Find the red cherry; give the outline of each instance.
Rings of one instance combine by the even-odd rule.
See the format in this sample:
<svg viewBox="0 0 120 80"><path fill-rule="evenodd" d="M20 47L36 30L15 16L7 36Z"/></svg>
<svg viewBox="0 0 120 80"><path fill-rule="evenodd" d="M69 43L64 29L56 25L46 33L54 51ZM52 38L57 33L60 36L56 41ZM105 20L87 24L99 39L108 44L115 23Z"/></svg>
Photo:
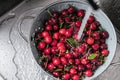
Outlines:
<svg viewBox="0 0 120 80"><path fill-rule="evenodd" d="M70 59L68 60L70 64L74 64L74 59Z"/></svg>
<svg viewBox="0 0 120 80"><path fill-rule="evenodd" d="M109 36L107 31L102 31L101 36L104 38L108 38L108 36Z"/></svg>
<svg viewBox="0 0 120 80"><path fill-rule="evenodd" d="M65 20L68 24L71 20L69 17L66 17Z"/></svg>
<svg viewBox="0 0 120 80"><path fill-rule="evenodd" d="M59 28L58 25L53 25L53 29L56 30L60 29Z"/></svg>
<svg viewBox="0 0 120 80"><path fill-rule="evenodd" d="M69 59L72 58L72 54L69 52L65 54L65 57Z"/></svg>
<svg viewBox="0 0 120 80"><path fill-rule="evenodd" d="M92 67L92 65L90 63L86 65L87 70L88 69L91 69Z"/></svg>
<svg viewBox="0 0 120 80"><path fill-rule="evenodd" d="M108 56L109 52L107 49L103 49L101 52L103 56Z"/></svg>
<svg viewBox="0 0 120 80"><path fill-rule="evenodd" d="M81 25L81 21L78 20L75 22L75 26L79 28Z"/></svg>
<svg viewBox="0 0 120 80"><path fill-rule="evenodd" d="M88 23L92 23L95 19L94 16L90 16L88 20Z"/></svg>
<svg viewBox="0 0 120 80"><path fill-rule="evenodd" d="M91 70L86 70L85 72L85 76L90 77L94 74L93 73Z"/></svg>
<svg viewBox="0 0 120 80"><path fill-rule="evenodd" d="M100 26L100 23L97 21L92 22L97 26Z"/></svg>
<svg viewBox="0 0 120 80"><path fill-rule="evenodd" d="M102 43L105 43L105 39L100 39L101 44Z"/></svg>
<svg viewBox="0 0 120 80"><path fill-rule="evenodd" d="M54 16L52 17L58 17L59 15L59 13L58 12L54 12L52 15Z"/></svg>
<svg viewBox="0 0 120 80"><path fill-rule="evenodd" d="M66 45L62 42L59 42L57 45L57 47L64 46Z"/></svg>
<svg viewBox="0 0 120 80"><path fill-rule="evenodd" d="M68 8L68 13L70 13L70 14L75 12L75 8L71 6Z"/></svg>
<svg viewBox="0 0 120 80"><path fill-rule="evenodd" d="M80 80L80 79L79 75L75 74L77 75L73 75L72 80Z"/></svg>
<svg viewBox="0 0 120 80"><path fill-rule="evenodd" d="M73 56L76 58L78 58L79 54L80 53L74 52L73 51Z"/></svg>
<svg viewBox="0 0 120 80"><path fill-rule="evenodd" d="M63 28L59 30L59 33L63 35L64 35L66 31L67 30Z"/></svg>
<svg viewBox="0 0 120 80"><path fill-rule="evenodd" d="M85 26L87 28L89 28L90 26L87 22Z"/></svg>
<svg viewBox="0 0 120 80"><path fill-rule="evenodd" d="M83 11L82 9L78 11L77 16L80 17L84 17L85 14L84 9Z"/></svg>
<svg viewBox="0 0 120 80"><path fill-rule="evenodd" d="M75 59L75 64L78 65L80 64L80 60L79 59Z"/></svg>
<svg viewBox="0 0 120 80"><path fill-rule="evenodd" d="M51 50L51 48L46 48L45 50L44 48L44 53L45 55L49 55Z"/></svg>
<svg viewBox="0 0 120 80"><path fill-rule="evenodd" d="M71 68L70 71L71 76L72 75L77 74L77 70L75 68Z"/></svg>
<svg viewBox="0 0 120 80"><path fill-rule="evenodd" d="M57 47L52 47L51 50L52 54L57 54L58 52L58 51Z"/></svg>
<svg viewBox="0 0 120 80"><path fill-rule="evenodd" d="M107 44L101 44L100 47L102 49L107 49Z"/></svg>
<svg viewBox="0 0 120 80"><path fill-rule="evenodd" d="M37 33L37 37L42 37L42 34L41 33Z"/></svg>
<svg viewBox="0 0 120 80"><path fill-rule="evenodd" d="M93 36L97 41L100 37L99 32L94 32L93 35Z"/></svg>
<svg viewBox="0 0 120 80"><path fill-rule="evenodd" d="M85 69L83 65L78 65L78 71L83 71Z"/></svg>
<svg viewBox="0 0 120 80"><path fill-rule="evenodd" d="M50 44L52 41L52 37L50 36L46 36L44 39L47 44Z"/></svg>
<svg viewBox="0 0 120 80"><path fill-rule="evenodd" d="M59 34L60 36L59 32L57 32L53 34L53 38L58 40L59 38Z"/></svg>
<svg viewBox="0 0 120 80"><path fill-rule="evenodd" d="M92 23L90 26L91 31L92 30L95 30L97 28L95 24L96 23Z"/></svg>
<svg viewBox="0 0 120 80"><path fill-rule="evenodd" d="M77 40L78 40L78 34L76 32L74 35L73 33L73 38Z"/></svg>
<svg viewBox="0 0 120 80"><path fill-rule="evenodd" d="M70 31L68 30L66 30L65 35L66 37L70 37L72 35Z"/></svg>
<svg viewBox="0 0 120 80"><path fill-rule="evenodd" d="M57 40L53 40L51 44L51 46L57 46L57 42L58 44Z"/></svg>
<svg viewBox="0 0 120 80"><path fill-rule="evenodd" d="M60 69L63 69L64 67L64 66L60 64L61 65L58 65L59 70Z"/></svg>
<svg viewBox="0 0 120 80"><path fill-rule="evenodd" d="M53 25L57 23L57 21L58 23L57 18L51 18L52 24Z"/></svg>
<svg viewBox="0 0 120 80"><path fill-rule="evenodd" d="M59 22L64 22L64 19L61 17L58 18Z"/></svg>
<svg viewBox="0 0 120 80"><path fill-rule="evenodd" d="M81 63L85 65L89 62L87 59L83 58L82 60L81 58Z"/></svg>
<svg viewBox="0 0 120 80"><path fill-rule="evenodd" d="M49 63L48 65L48 69L51 70L53 70L55 66L54 65L53 63Z"/></svg>
<svg viewBox="0 0 120 80"><path fill-rule="evenodd" d="M60 42L65 42L65 38L67 38L65 36L61 36L60 38Z"/></svg>
<svg viewBox="0 0 120 80"><path fill-rule="evenodd" d="M49 31L52 30L52 26L50 25L46 25L45 29Z"/></svg>
<svg viewBox="0 0 120 80"><path fill-rule="evenodd" d="M62 15L65 16L69 15L68 14L68 11L66 9L62 11Z"/></svg>
<svg viewBox="0 0 120 80"><path fill-rule="evenodd" d="M67 73L62 76L63 80L69 80L70 79L70 75L71 74Z"/></svg>
<svg viewBox="0 0 120 80"><path fill-rule="evenodd" d="M74 30L73 26L72 28L71 26L68 30L71 32Z"/></svg>
<svg viewBox="0 0 120 80"><path fill-rule="evenodd" d="M53 64L57 66L60 64L60 59L58 57L54 57L52 60Z"/></svg>
<svg viewBox="0 0 120 80"><path fill-rule="evenodd" d="M67 59L64 57L62 57L60 58L62 65L66 65L67 63Z"/></svg>
<svg viewBox="0 0 120 80"><path fill-rule="evenodd" d="M80 46L78 49L78 52L81 54L85 52L85 48Z"/></svg>
<svg viewBox="0 0 120 80"><path fill-rule="evenodd" d="M99 48L99 44L93 44L92 46L93 50L98 50Z"/></svg>
<svg viewBox="0 0 120 80"><path fill-rule="evenodd" d="M92 45L94 43L94 39L92 38L88 38L87 40L87 44Z"/></svg>
<svg viewBox="0 0 120 80"><path fill-rule="evenodd" d="M49 32L45 31L43 31L42 34L43 37L49 36Z"/></svg>
<svg viewBox="0 0 120 80"><path fill-rule="evenodd" d="M45 55L48 60L51 60L51 56L49 55Z"/></svg>
<svg viewBox="0 0 120 80"><path fill-rule="evenodd" d="M57 72L53 72L53 76L55 77L59 77L60 75L60 73L56 71Z"/></svg>
<svg viewBox="0 0 120 80"><path fill-rule="evenodd" d="M38 45L38 49L40 50L44 49L46 45L45 42L39 42Z"/></svg>
<svg viewBox="0 0 120 80"><path fill-rule="evenodd" d="M66 50L65 44L61 42L57 44L57 46L60 51L60 52L64 53Z"/></svg>
<svg viewBox="0 0 120 80"><path fill-rule="evenodd" d="M88 36L91 35L91 30L87 30L86 33Z"/></svg>

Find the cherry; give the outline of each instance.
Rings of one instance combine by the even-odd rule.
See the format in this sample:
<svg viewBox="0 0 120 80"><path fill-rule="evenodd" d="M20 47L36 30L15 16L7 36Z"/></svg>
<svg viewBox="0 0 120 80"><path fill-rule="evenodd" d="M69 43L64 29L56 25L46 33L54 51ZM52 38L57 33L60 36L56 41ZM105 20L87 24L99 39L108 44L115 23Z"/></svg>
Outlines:
<svg viewBox="0 0 120 80"><path fill-rule="evenodd" d="M73 56L76 58L78 58L79 54L80 53L74 52L73 51Z"/></svg>
<svg viewBox="0 0 120 80"><path fill-rule="evenodd" d="M85 14L84 9L83 11L82 9L78 11L77 16L80 17L84 17Z"/></svg>
<svg viewBox="0 0 120 80"><path fill-rule="evenodd" d="M77 70L79 71L83 71L85 69L83 65L78 65L78 69Z"/></svg>
<svg viewBox="0 0 120 80"><path fill-rule="evenodd" d="M88 20L88 23L92 23L95 19L94 16L90 16Z"/></svg>
<svg viewBox="0 0 120 80"><path fill-rule="evenodd" d="M60 52L64 53L66 50L65 44L61 42L57 44L57 46L60 51Z"/></svg>
<svg viewBox="0 0 120 80"><path fill-rule="evenodd" d="M64 67L64 66L60 64L61 65L58 65L59 70L60 69L63 69Z"/></svg>
<svg viewBox="0 0 120 80"><path fill-rule="evenodd" d="M96 23L92 23L90 26L91 31L92 30L95 30L97 28L95 24Z"/></svg>
<svg viewBox="0 0 120 80"><path fill-rule="evenodd" d="M46 27L46 31L47 29L48 31L52 30L52 26L50 25L46 25L45 29Z"/></svg>
<svg viewBox="0 0 120 80"><path fill-rule="evenodd" d="M71 33L69 30L66 30L65 35L67 37L71 37L72 34Z"/></svg>
<svg viewBox="0 0 120 80"><path fill-rule="evenodd" d="M102 43L105 43L105 39L100 39L101 44Z"/></svg>
<svg viewBox="0 0 120 80"><path fill-rule="evenodd" d="M94 39L91 37L87 39L87 44L92 45L94 43Z"/></svg>
<svg viewBox="0 0 120 80"><path fill-rule="evenodd" d="M103 49L101 52L103 56L108 56L109 52L107 49Z"/></svg>
<svg viewBox="0 0 120 80"><path fill-rule="evenodd" d="M42 35L43 37L50 36L49 33L50 32L44 31L43 30Z"/></svg>
<svg viewBox="0 0 120 80"><path fill-rule="evenodd" d="M59 28L57 24L55 25L53 25L53 29L56 30L60 29Z"/></svg>
<svg viewBox="0 0 120 80"><path fill-rule="evenodd" d="M81 25L81 21L78 20L75 22L75 26L79 28Z"/></svg>
<svg viewBox="0 0 120 80"><path fill-rule="evenodd" d="M54 16L52 17L58 17L59 15L59 13L58 12L54 12L52 15Z"/></svg>
<svg viewBox="0 0 120 80"><path fill-rule="evenodd" d="M57 46L57 42L58 44L57 40L53 40L51 44L51 46Z"/></svg>
<svg viewBox="0 0 120 80"><path fill-rule="evenodd" d="M78 51L81 55L82 54L85 52L85 48L80 46L79 48L78 46Z"/></svg>
<svg viewBox="0 0 120 80"><path fill-rule="evenodd" d="M58 52L58 51L57 47L52 47L51 50L52 54L57 54Z"/></svg>
<svg viewBox="0 0 120 80"><path fill-rule="evenodd" d="M81 63L79 59L75 59L75 64L78 65Z"/></svg>
<svg viewBox="0 0 120 80"><path fill-rule="evenodd" d="M68 60L70 64L74 64L74 59L70 59Z"/></svg>
<svg viewBox="0 0 120 80"><path fill-rule="evenodd" d="M63 28L59 30L59 33L63 35L64 35L66 31L67 30Z"/></svg>
<svg viewBox="0 0 120 80"><path fill-rule="evenodd" d="M39 42L38 45L38 49L40 50L44 49L46 45L45 42Z"/></svg>
<svg viewBox="0 0 120 80"><path fill-rule="evenodd" d="M57 18L51 18L52 24L53 25L57 23L57 21L58 23Z"/></svg>
<svg viewBox="0 0 120 80"><path fill-rule="evenodd" d="M61 63L59 58L58 57L54 57L52 60L53 64L56 66L57 66Z"/></svg>
<svg viewBox="0 0 120 80"><path fill-rule="evenodd" d="M86 66L87 69L91 69L92 67L92 66L89 62Z"/></svg>
<svg viewBox="0 0 120 80"><path fill-rule="evenodd" d="M61 36L60 41L61 42L65 42L65 38L67 38L65 36Z"/></svg>
<svg viewBox="0 0 120 80"><path fill-rule="evenodd" d="M100 47L102 49L107 49L107 44L101 44Z"/></svg>
<svg viewBox="0 0 120 80"><path fill-rule="evenodd" d="M72 20L68 17L65 18L66 23L68 23Z"/></svg>
<svg viewBox="0 0 120 80"><path fill-rule="evenodd" d="M77 70L75 68L71 68L70 71L71 76L72 75L77 74Z"/></svg>
<svg viewBox="0 0 120 80"><path fill-rule="evenodd" d="M93 44L92 46L93 50L98 50L99 48L99 44Z"/></svg>
<svg viewBox="0 0 120 80"><path fill-rule="evenodd" d="M53 38L58 40L59 38L59 34L60 36L59 32L57 32L53 34Z"/></svg>
<svg viewBox="0 0 120 80"><path fill-rule="evenodd" d="M72 80L80 80L80 79L79 75L75 74L77 75L73 75Z"/></svg>
<svg viewBox="0 0 120 80"><path fill-rule="evenodd" d="M86 33L88 36L91 35L91 30L87 30Z"/></svg>
<svg viewBox="0 0 120 80"><path fill-rule="evenodd" d="M97 26L100 26L100 23L97 21L92 22Z"/></svg>
<svg viewBox="0 0 120 80"><path fill-rule="evenodd" d="M74 39L78 40L78 33L75 33L73 36Z"/></svg>
<svg viewBox="0 0 120 80"><path fill-rule="evenodd" d="M49 55L45 55L46 58L50 61L51 60L51 56Z"/></svg>
<svg viewBox="0 0 120 80"><path fill-rule="evenodd" d="M70 14L75 12L75 8L71 6L68 8L68 13L70 13Z"/></svg>
<svg viewBox="0 0 120 80"><path fill-rule="evenodd" d="M42 35L41 33L37 33L37 36L38 38L43 36Z"/></svg>
<svg viewBox="0 0 120 80"><path fill-rule="evenodd" d="M49 55L51 50L51 48L46 48L45 50L44 48L44 53L45 55Z"/></svg>
<svg viewBox="0 0 120 80"><path fill-rule="evenodd" d="M70 75L71 74L67 73L62 76L63 80L69 80L70 79Z"/></svg>
<svg viewBox="0 0 120 80"><path fill-rule="evenodd" d="M108 38L108 36L109 36L107 31L102 31L102 33L101 34L103 38Z"/></svg>
<svg viewBox="0 0 120 80"><path fill-rule="evenodd" d="M49 70L54 70L55 67L53 63L49 63L47 67L48 67Z"/></svg>
<svg viewBox="0 0 120 80"><path fill-rule="evenodd" d="M65 57L69 59L72 58L72 54L69 52L65 54Z"/></svg>
<svg viewBox="0 0 120 80"><path fill-rule="evenodd" d="M62 65L66 65L67 63L67 59L64 57L62 57L60 58Z"/></svg>
<svg viewBox="0 0 120 80"><path fill-rule="evenodd" d="M90 77L94 74L93 73L91 70L86 70L85 72L85 76Z"/></svg>
<svg viewBox="0 0 120 80"><path fill-rule="evenodd" d="M58 18L59 22L64 22L64 19L61 17Z"/></svg>
<svg viewBox="0 0 120 80"><path fill-rule="evenodd" d="M85 26L87 28L89 28L90 26L87 22Z"/></svg>
<svg viewBox="0 0 120 80"><path fill-rule="evenodd" d="M95 31L93 34L94 39L98 40L100 37L100 36L99 32Z"/></svg>
<svg viewBox="0 0 120 80"><path fill-rule="evenodd" d="M71 26L68 30L71 32L74 30L73 26L72 28Z"/></svg>
<svg viewBox="0 0 120 80"><path fill-rule="evenodd" d="M69 15L68 14L68 11L66 9L62 11L62 15L65 16Z"/></svg>
<svg viewBox="0 0 120 80"><path fill-rule="evenodd" d="M81 62L82 64L86 65L89 61L87 59L83 58L82 57Z"/></svg>
<svg viewBox="0 0 120 80"><path fill-rule="evenodd" d="M59 77L60 75L60 73L56 71L54 72L53 73L54 78L55 77Z"/></svg>
<svg viewBox="0 0 120 80"><path fill-rule="evenodd" d="M52 37L51 36L48 36L44 37L45 42L48 44L50 44L52 41Z"/></svg>

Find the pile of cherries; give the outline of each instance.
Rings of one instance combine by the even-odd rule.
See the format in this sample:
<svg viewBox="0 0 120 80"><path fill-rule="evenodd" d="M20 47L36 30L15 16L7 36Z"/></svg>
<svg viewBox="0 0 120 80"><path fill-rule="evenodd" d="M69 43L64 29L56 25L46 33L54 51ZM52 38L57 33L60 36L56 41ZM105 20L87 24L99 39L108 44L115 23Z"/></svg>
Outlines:
<svg viewBox="0 0 120 80"><path fill-rule="evenodd" d="M40 26L42 29L37 32L36 33L34 38L37 50L38 50L39 55L40 59L38 60L39 64L43 67L45 71L51 74L55 77L60 79L61 80L82 80L85 76L90 77L92 76L97 68L104 63L107 56L108 56L109 52L107 48L106 40L109 36L108 32L106 31L102 28L100 23L95 19L94 15L91 15L88 20L81 38L79 40L78 37L78 32L80 28L81 24L85 14L85 10L82 9L78 10L72 6L68 6L70 7L61 11L56 12L52 12L48 11L49 15L50 13L50 18L49 18L45 21L44 26Z"/></svg>

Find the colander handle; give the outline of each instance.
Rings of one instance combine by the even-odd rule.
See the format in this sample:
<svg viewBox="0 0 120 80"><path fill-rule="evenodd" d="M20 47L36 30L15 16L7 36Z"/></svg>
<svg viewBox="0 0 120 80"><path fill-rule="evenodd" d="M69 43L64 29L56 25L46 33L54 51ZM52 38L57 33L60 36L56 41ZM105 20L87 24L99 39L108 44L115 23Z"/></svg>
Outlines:
<svg viewBox="0 0 120 80"><path fill-rule="evenodd" d="M24 20L27 19L34 19L36 17L32 16L26 16L22 17L18 24L17 29L21 37L28 43L29 41L22 31L21 26Z"/></svg>

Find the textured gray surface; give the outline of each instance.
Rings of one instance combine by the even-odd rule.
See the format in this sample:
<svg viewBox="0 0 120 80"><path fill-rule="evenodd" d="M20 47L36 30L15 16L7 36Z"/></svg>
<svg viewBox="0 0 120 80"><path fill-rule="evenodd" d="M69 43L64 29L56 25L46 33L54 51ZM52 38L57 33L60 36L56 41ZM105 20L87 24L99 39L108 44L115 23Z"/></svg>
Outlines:
<svg viewBox="0 0 120 80"><path fill-rule="evenodd" d="M44 6L58 0L33 0L35 1L30 1L21 5L21 6L16 9L10 12L14 12L16 15L15 17L10 19L6 21L1 25L0 26L0 61L0 80L54 80L52 79L48 79L47 75L46 77L45 75L47 74L41 75L40 76L41 71L38 69L39 67L35 61L34 60L31 51L29 51L29 44L27 44L19 34L17 30L17 28L19 20L22 16L19 16L28 10L30 10L36 7L35 12L37 9L38 13L40 9ZM120 75L120 45L118 42L117 47L116 54L112 63L106 71L95 79L96 80L119 80L120 78L119 73ZM32 19L26 19L25 21L24 19L22 26L23 26L27 23L28 24L27 27L29 28L23 27L22 28L23 32L26 32L25 35L28 35L30 26L32 21ZM30 15L28 14L36 15L33 12L29 11L29 13L23 15ZM118 40L120 40L119 38L119 34L117 33ZM40 77L43 76L43 78ZM26 46L23 46L24 45Z"/></svg>

